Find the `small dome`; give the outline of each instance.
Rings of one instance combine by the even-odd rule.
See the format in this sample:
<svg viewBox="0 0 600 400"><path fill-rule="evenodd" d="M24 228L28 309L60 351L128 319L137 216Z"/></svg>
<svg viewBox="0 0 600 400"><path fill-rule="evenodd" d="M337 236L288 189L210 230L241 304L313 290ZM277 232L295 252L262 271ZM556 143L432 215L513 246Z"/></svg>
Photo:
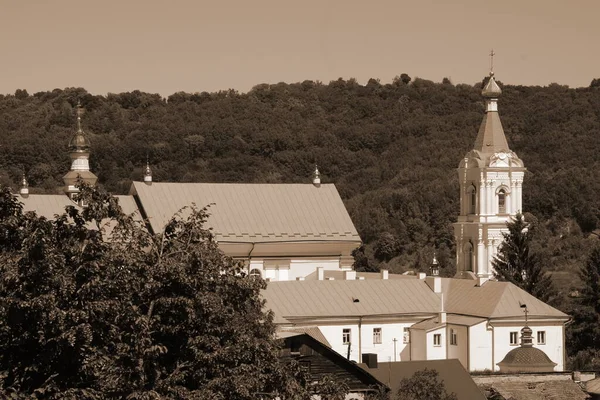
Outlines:
<svg viewBox="0 0 600 400"><path fill-rule="evenodd" d="M502 92L502 91L496 82L492 72L488 81L485 87L484 87L482 91L482 95L487 98L495 98L499 97Z"/></svg>
<svg viewBox="0 0 600 400"><path fill-rule="evenodd" d="M90 145L89 141L85 136L82 131L78 131L71 139L69 143L69 151L72 151L85 152L89 151Z"/></svg>
<svg viewBox="0 0 600 400"><path fill-rule="evenodd" d="M510 351L498 365L501 371L514 372L552 372L557 364L551 361L547 355L540 349L532 347L519 347Z"/></svg>

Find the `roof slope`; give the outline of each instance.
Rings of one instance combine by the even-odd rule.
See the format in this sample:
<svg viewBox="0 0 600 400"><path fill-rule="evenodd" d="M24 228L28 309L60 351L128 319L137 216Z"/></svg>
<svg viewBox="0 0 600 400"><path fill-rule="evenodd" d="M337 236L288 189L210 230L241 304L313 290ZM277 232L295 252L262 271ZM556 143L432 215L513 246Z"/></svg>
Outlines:
<svg viewBox="0 0 600 400"><path fill-rule="evenodd" d="M501 122L499 115L497 111L487 111L483 119L475 142L474 149L484 153L494 153L502 151L509 151L509 147L507 141Z"/></svg>
<svg viewBox="0 0 600 400"><path fill-rule="evenodd" d="M133 182L132 192L137 195L154 232L160 232L172 216L184 207L195 204L199 207L210 205L208 225L212 227L219 241L242 242L319 241L350 241L359 242L360 238L334 185L326 184L317 187L311 184L250 184L206 183L153 183L149 185L139 182Z"/></svg>
<svg viewBox="0 0 600 400"><path fill-rule="evenodd" d="M372 280L290 281L270 282L262 294L267 303L267 307L275 313L275 322L279 323L298 318L328 318L344 316L377 316L407 314L430 314L440 311L440 298L432 292L423 280L398 279L400 280Z"/></svg>
<svg viewBox="0 0 600 400"><path fill-rule="evenodd" d="M438 379L443 382L448 393L455 393L458 400L486 400L484 394L477 386L469 374L457 359L451 359L447 360L412 361L396 362L382 362L378 363L378 368L369 368L364 364L358 364L380 381L385 384L391 389L393 394L397 394L400 383L403 378L411 378L415 372L427 369L438 371Z"/></svg>
<svg viewBox="0 0 600 400"><path fill-rule="evenodd" d="M463 279L442 278L442 289L444 293L445 308L448 313L476 316L487 318L506 318L515 317L522 318L524 314L520 304L526 304L528 309L530 319L551 317L565 319L569 319L568 315L544 303L515 285L508 282L488 281L482 286L477 286L476 281Z"/></svg>
<svg viewBox="0 0 600 400"><path fill-rule="evenodd" d="M317 326L309 326L305 327L284 328L276 332L276 337L281 339L291 337L297 336L300 334L305 334L311 337L331 349L331 345L322 332Z"/></svg>
<svg viewBox="0 0 600 400"><path fill-rule="evenodd" d="M506 399L531 400L562 400L566 399L573 400L583 400L589 398L576 383L571 380L550 381L538 382L521 382L512 380L504 382L499 380L490 386L495 389Z"/></svg>

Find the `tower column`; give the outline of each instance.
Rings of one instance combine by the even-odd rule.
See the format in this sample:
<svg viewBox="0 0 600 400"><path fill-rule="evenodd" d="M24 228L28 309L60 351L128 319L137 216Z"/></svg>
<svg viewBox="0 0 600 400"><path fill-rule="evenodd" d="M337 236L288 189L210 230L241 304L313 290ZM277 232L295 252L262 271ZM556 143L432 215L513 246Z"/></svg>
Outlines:
<svg viewBox="0 0 600 400"><path fill-rule="evenodd" d="M489 237L487 239L487 258L486 267L487 267L485 272L488 276L492 275L492 261L494 257L494 254L493 239Z"/></svg>
<svg viewBox="0 0 600 400"><path fill-rule="evenodd" d="M485 265L486 261L485 252L485 248L483 239L481 236L481 229L480 231L480 236L478 240L477 251L477 271L475 271L478 276L486 270L486 266Z"/></svg>
<svg viewBox="0 0 600 400"><path fill-rule="evenodd" d="M516 186L517 196L516 203L517 201L517 209L514 211L518 212L522 212L522 180L517 180Z"/></svg>
<svg viewBox="0 0 600 400"><path fill-rule="evenodd" d="M492 215L496 213L494 213L494 208L493 201L495 197L495 195L493 192L493 180L488 180L487 183L487 205L488 215Z"/></svg>
<svg viewBox="0 0 600 400"><path fill-rule="evenodd" d="M480 184L479 187L480 196L479 194L479 206L478 215L485 215L486 213L485 207L486 203L485 194L486 189L485 180L482 173Z"/></svg>

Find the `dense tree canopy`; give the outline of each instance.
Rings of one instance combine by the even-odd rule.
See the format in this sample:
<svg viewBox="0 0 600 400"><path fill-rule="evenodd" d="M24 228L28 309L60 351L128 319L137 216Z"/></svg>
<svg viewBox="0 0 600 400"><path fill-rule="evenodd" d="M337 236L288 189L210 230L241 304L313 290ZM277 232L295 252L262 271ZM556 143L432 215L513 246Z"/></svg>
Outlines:
<svg viewBox="0 0 600 400"><path fill-rule="evenodd" d="M401 74L388 85L373 79L363 86L353 79L339 79L326 84L312 81L257 85L246 94L231 90L214 93L176 93L165 99L159 95L135 91L96 97L79 87L30 94L23 90L0 98L0 183L17 186L25 169L33 192L54 192L70 163L65 147L75 128L74 108L79 99L86 110L82 123L92 143L91 165L102 187L116 193L127 193L132 179L141 180L147 154L157 181L250 182L308 182L315 163L319 165L323 182L335 183L365 244L357 254L364 269L387 268L395 272L428 268L435 250L444 275L452 275L454 264L454 240L451 225L458 213L458 184L455 168L472 146L485 109L480 84L471 85L433 82ZM529 168L523 186L523 209L537 216L539 236L533 238L532 249L546 254L546 266L564 298L560 307L569 313L576 305L576 295L582 284L578 273L598 227L600 215L600 140L600 90L595 79L588 88L571 89L557 84L541 87L504 85L498 107L509 144Z"/></svg>
<svg viewBox="0 0 600 400"><path fill-rule="evenodd" d="M264 280L245 277L239 266L219 251L211 233L202 227L207 215L205 209L184 210L185 216L175 216L166 227L163 235L152 236L131 217L122 213L116 199L102 192L84 188L81 195L87 206L83 211L70 206L65 214L50 220L22 211L20 204L5 187L0 194L0 396L46 399L62 398L95 399L127 398L132 399L256 399L259 393L276 393L287 399L289 387L300 397L302 387L279 365L272 316L264 311L259 293L265 284Z"/></svg>

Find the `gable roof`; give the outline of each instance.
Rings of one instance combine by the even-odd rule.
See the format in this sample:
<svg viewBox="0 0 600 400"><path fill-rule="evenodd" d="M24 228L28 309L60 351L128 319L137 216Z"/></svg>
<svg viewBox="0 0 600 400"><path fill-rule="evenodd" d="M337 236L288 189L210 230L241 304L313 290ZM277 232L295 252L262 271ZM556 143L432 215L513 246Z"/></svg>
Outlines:
<svg viewBox="0 0 600 400"><path fill-rule="evenodd" d="M485 400L485 396L475 383L469 374L457 359L450 359L446 360L411 361L393 362L379 362L377 368L369 368L364 364L358 364L380 381L390 387L392 394L397 394L402 378L411 378L415 372L425 370L423 369L436 370L438 373L438 379L443 382L448 393L455 393L458 400Z"/></svg>
<svg viewBox="0 0 600 400"><path fill-rule="evenodd" d="M523 318L524 314L520 304L527 304L529 319L553 317L551 318L569 319L568 315L548 305L515 285L508 282L488 281L478 287L476 281L465 279L442 278L442 286L446 311L450 313L490 318L508 318L512 317Z"/></svg>
<svg viewBox="0 0 600 400"><path fill-rule="evenodd" d="M334 185L324 184L317 187L311 184L258 184L224 183L153 183L149 185L142 182L133 182L131 193L137 196L154 232L160 232L172 216L184 207L195 204L199 207L211 205L208 210L210 216L207 223L213 229L217 239L222 242L247 242L332 241L348 241L360 243L360 238Z"/></svg>
<svg viewBox="0 0 600 400"><path fill-rule="evenodd" d="M280 323L299 318L330 318L344 316L381 316L407 314L424 314L428 315L440 311L440 298L432 292L423 280L413 279L385 280L358 280L288 281L270 282L262 293L263 297L267 302L266 307L271 309L275 315L275 322Z"/></svg>
<svg viewBox="0 0 600 400"><path fill-rule="evenodd" d="M579 385L570 379L568 380L555 380L557 381L548 380L541 382L510 380L503 381L500 379L489 386L496 389L498 393L507 399L532 400L562 399L577 400L583 400L589 398Z"/></svg>
<svg viewBox="0 0 600 400"><path fill-rule="evenodd" d="M64 215L66 206L73 206L79 209L83 208L65 194L31 194L26 197L18 196L18 200L23 204L23 212L33 211L39 216L51 220L55 218L55 215ZM135 220L141 220L141 216L139 212L133 196L121 195L116 195L119 204L125 214L134 214ZM115 223L114 221L107 221L105 228L105 233L109 238ZM95 225L89 223L87 228L95 229Z"/></svg>

